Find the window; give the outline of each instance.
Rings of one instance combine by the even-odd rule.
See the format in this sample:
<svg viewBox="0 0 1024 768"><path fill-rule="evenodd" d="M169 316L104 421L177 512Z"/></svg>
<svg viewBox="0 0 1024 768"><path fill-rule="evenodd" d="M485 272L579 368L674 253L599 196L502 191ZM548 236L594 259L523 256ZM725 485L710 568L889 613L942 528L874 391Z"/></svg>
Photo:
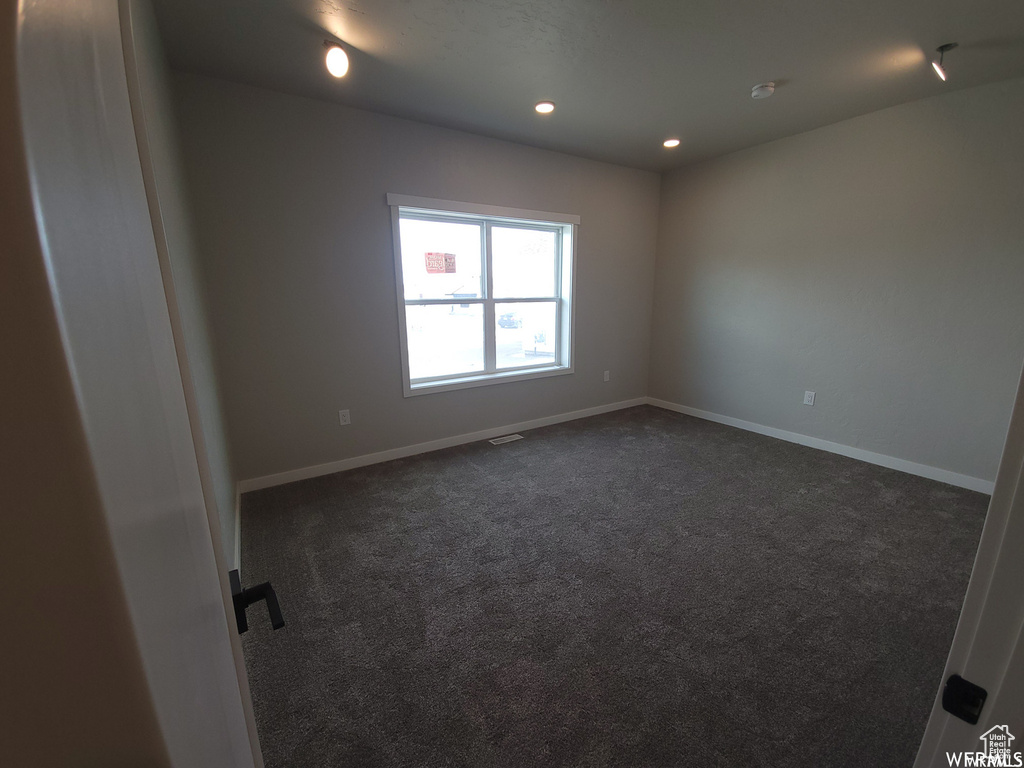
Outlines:
<svg viewBox="0 0 1024 768"><path fill-rule="evenodd" d="M572 294L576 216L536 212L389 194L393 225L405 396L572 372Z"/></svg>

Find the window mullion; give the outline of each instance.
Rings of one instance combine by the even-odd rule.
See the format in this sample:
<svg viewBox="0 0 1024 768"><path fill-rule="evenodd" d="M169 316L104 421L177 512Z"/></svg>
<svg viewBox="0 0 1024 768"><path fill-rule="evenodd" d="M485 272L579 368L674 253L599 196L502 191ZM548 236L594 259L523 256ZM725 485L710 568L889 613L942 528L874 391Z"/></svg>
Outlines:
<svg viewBox="0 0 1024 768"><path fill-rule="evenodd" d="M493 293L493 277L491 247L491 224L488 220L484 225L482 229L485 281L484 322L484 352L485 372L492 373L496 371L496 323Z"/></svg>
<svg viewBox="0 0 1024 768"><path fill-rule="evenodd" d="M555 292L556 296L555 309L555 327L554 360L557 365L562 364L562 284L563 237L559 235L555 237Z"/></svg>
<svg viewBox="0 0 1024 768"><path fill-rule="evenodd" d="M405 306L439 306L460 305L483 304L484 300L481 298L459 297L457 298L448 297L441 299L404 299Z"/></svg>

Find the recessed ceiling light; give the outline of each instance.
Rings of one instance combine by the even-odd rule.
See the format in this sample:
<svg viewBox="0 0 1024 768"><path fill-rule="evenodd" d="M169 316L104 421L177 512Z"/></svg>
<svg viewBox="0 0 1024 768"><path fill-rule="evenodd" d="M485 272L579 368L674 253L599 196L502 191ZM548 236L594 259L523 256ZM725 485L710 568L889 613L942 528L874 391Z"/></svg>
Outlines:
<svg viewBox="0 0 1024 768"><path fill-rule="evenodd" d="M947 80L947 76L943 66L944 53L947 52L957 47L959 44L954 42L941 45L935 51L941 54L938 61L933 61L932 65L938 77L944 82Z"/></svg>
<svg viewBox="0 0 1024 768"><path fill-rule="evenodd" d="M663 146L667 148L672 148L676 147L680 145L680 139L676 138L671 138L663 141Z"/></svg>
<svg viewBox="0 0 1024 768"><path fill-rule="evenodd" d="M337 78L341 78L347 74L349 67L349 60L347 54L344 49L337 44L330 41L325 41L325 45L328 49L326 56L326 65L328 70L331 75Z"/></svg>
<svg viewBox="0 0 1024 768"><path fill-rule="evenodd" d="M543 114L547 114L553 112L555 108L555 104L550 101L540 101L535 106L535 110L539 113Z"/></svg>

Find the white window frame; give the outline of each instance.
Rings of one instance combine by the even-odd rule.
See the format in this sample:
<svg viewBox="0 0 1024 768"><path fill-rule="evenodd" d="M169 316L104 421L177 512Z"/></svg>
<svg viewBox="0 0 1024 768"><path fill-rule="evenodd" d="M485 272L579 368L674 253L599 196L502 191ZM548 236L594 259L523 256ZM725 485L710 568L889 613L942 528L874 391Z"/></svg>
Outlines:
<svg viewBox="0 0 1024 768"><path fill-rule="evenodd" d="M574 373L575 314L574 307L576 247L580 216L387 193L387 202L391 210L401 357L404 393L405 397ZM483 305L485 371L469 374L412 380L410 376L406 313L406 305L447 305L453 303L451 299L406 299L404 288L400 228L400 217L404 214L437 221L471 221L483 224L483 259L484 295L480 298L461 298L454 303ZM531 298L494 298L492 289L490 239L491 226L528 226L558 232L559 251L556 255L556 327L555 362L498 370L496 366L495 304L549 302L553 297Z"/></svg>

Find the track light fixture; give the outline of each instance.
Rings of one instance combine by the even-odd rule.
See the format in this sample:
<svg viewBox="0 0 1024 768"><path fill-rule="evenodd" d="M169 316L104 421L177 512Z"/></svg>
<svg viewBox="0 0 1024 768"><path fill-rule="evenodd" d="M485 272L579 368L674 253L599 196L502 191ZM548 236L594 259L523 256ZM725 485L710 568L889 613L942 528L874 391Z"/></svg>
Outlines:
<svg viewBox="0 0 1024 768"><path fill-rule="evenodd" d="M938 77L944 82L947 80L947 76L943 66L943 60L945 52L947 52L957 47L959 43L954 42L941 45L935 50L940 54L939 60L931 62Z"/></svg>

